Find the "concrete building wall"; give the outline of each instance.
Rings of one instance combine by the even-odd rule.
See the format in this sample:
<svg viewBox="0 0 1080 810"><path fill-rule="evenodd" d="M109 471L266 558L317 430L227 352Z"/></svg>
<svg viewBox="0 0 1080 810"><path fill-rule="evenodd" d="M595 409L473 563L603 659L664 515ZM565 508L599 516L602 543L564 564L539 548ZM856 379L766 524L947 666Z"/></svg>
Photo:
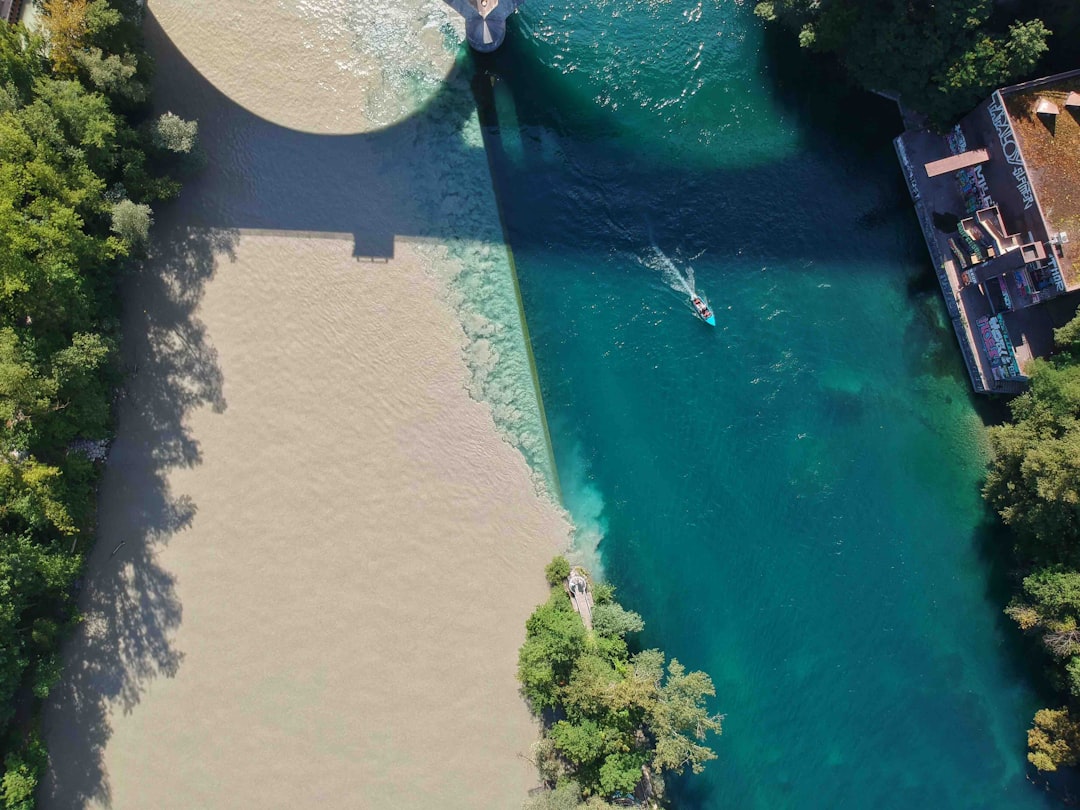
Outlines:
<svg viewBox="0 0 1080 810"><path fill-rule="evenodd" d="M992 196L998 205L1005 223L1011 232L1020 234L1022 242L1027 242L1029 231L1036 241L1045 241L1048 234L1008 117L999 95L995 92L991 98L981 104L961 121L961 127L967 137L969 148L985 147L991 158L981 166Z"/></svg>

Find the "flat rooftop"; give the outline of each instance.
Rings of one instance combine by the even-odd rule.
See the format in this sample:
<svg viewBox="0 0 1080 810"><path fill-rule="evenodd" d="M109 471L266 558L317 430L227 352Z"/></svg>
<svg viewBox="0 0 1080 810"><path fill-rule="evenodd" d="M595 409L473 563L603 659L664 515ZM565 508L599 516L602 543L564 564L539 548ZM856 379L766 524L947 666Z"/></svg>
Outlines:
<svg viewBox="0 0 1080 810"><path fill-rule="evenodd" d="M1063 245L1063 256L1060 262L1062 275L1069 290L1080 287L1080 108L1067 105L1071 93L1080 92L1080 72L1046 84L1035 83L1000 91L1027 168L1029 178L1052 236L1059 232L1066 232L1070 241ZM1038 113L1039 105L1045 102L1044 109L1057 108L1057 113Z"/></svg>
<svg viewBox="0 0 1080 810"><path fill-rule="evenodd" d="M933 177L976 165L989 160L989 154L986 149L978 149L951 156L927 163L924 167L929 177Z"/></svg>

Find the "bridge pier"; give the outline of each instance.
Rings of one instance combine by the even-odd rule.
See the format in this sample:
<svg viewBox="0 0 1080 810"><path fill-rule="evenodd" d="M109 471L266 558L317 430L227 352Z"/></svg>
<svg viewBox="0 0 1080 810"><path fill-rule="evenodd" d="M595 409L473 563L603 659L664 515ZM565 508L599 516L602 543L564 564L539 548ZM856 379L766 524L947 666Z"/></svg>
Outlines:
<svg viewBox="0 0 1080 810"><path fill-rule="evenodd" d="M475 50L483 53L492 52L500 46L505 36L507 18L514 13L523 0L444 0L465 19L467 43Z"/></svg>

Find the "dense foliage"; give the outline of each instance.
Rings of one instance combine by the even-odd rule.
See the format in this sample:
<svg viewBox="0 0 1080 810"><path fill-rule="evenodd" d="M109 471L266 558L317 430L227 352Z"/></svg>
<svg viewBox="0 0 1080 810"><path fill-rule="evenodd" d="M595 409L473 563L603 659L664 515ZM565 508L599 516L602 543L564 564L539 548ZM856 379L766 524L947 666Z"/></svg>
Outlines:
<svg viewBox="0 0 1080 810"><path fill-rule="evenodd" d="M46 755L36 732L37 707L59 677L58 644L75 619L74 587L94 530L95 462L74 448L109 439L117 336L117 271L145 245L151 220L150 203L174 195L179 186L164 173L181 166L194 144L189 138L180 150L161 144L160 126L171 132L177 125L152 121L147 106L150 63L142 47L140 5L134 0L43 0L41 32L0 24L0 736L4 773L0 787L0 807L29 809Z"/></svg>
<svg viewBox="0 0 1080 810"><path fill-rule="evenodd" d="M1041 770L1054 770L1060 765L1075 765L1080 759L1080 715L1075 714L1080 696L1080 315L1055 333L1056 351L1050 359L1036 360L1030 369L1031 389L1011 403L1013 422L992 429L990 437L993 456L984 493L986 498L1016 533L1018 555L1024 575L1021 588L1005 611L1024 631L1037 635L1051 660L1053 681L1067 695L1072 708L1039 711L1029 735L1030 761Z"/></svg>
<svg viewBox="0 0 1080 810"><path fill-rule="evenodd" d="M971 109L993 90L1031 75L1050 51L1058 68L1074 57L1075 36L1080 33L1080 10L1074 0L1039 0L1024 4L996 4L989 0L872 0L766 0L757 4L755 13L768 20L778 20L797 31L800 46L835 55L853 79L867 89L899 94L907 104L941 125Z"/></svg>
<svg viewBox="0 0 1080 810"><path fill-rule="evenodd" d="M630 654L625 635L643 630L642 617L615 602L611 586L594 587L594 628L588 632L572 605L562 579L571 571L565 560L558 558L546 569L552 586L550 598L528 619L526 640L519 653L519 678L524 693L534 711L546 719L544 736L535 749L537 765L550 790L532 799L529 808L577 808L584 794L590 807L607 807L602 798L632 794L646 777L655 793L661 793L663 772L701 771L705 763L717 756L704 744L709 732L720 733L721 716L709 714L704 698L716 695L708 674L688 671L674 658L665 666L665 653L652 649Z"/></svg>

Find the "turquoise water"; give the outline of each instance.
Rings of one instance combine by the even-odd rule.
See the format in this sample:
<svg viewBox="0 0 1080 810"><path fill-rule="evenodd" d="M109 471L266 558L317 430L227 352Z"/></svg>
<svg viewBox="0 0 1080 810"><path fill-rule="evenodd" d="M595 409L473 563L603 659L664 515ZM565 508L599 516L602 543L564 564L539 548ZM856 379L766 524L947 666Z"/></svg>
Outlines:
<svg viewBox="0 0 1080 810"><path fill-rule="evenodd" d="M928 269L926 255L890 144L900 125L890 104L840 88L821 67L803 62L788 39L762 33L748 5L592 0L571 7L529 0L504 46L475 83L498 195L515 260L566 502L580 525L582 554L596 553L626 602L646 617L645 645L661 644L687 664L712 674L727 726L705 775L674 784L680 806L699 808L1028 808L1051 803L1027 778L1024 731L1041 699L1004 616L1003 544L979 498L984 432ZM659 255L695 279L718 313L715 330L699 322Z"/></svg>

